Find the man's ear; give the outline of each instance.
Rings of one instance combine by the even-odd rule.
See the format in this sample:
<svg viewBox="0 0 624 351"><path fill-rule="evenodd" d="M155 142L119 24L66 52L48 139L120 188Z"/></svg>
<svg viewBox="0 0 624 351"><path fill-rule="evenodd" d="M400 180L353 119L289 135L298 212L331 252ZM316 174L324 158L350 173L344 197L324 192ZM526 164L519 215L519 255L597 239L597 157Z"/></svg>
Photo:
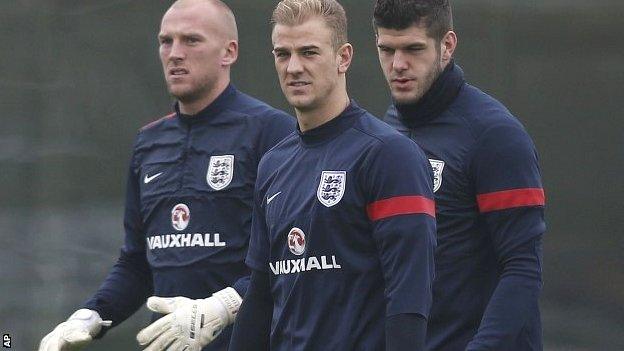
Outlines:
<svg viewBox="0 0 624 351"><path fill-rule="evenodd" d="M221 64L224 66L229 66L233 65L236 61L238 57L239 47L238 42L235 40L231 40L226 45L224 54L221 60Z"/></svg>
<svg viewBox="0 0 624 351"><path fill-rule="evenodd" d="M450 61L457 46L458 41L456 33L453 31L448 31L442 39L440 44L441 46L441 59L443 63L445 63Z"/></svg>
<svg viewBox="0 0 624 351"><path fill-rule="evenodd" d="M337 52L338 62L339 63L338 68L338 72L342 74L346 73L352 61L353 56L354 52L353 47L350 43L345 43L339 48Z"/></svg>

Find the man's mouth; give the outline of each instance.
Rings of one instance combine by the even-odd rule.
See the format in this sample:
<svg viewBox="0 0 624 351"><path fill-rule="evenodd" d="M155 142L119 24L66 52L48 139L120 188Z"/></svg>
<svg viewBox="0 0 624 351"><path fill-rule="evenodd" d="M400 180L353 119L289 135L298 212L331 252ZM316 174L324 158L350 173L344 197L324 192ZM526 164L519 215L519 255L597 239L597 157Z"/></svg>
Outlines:
<svg viewBox="0 0 624 351"><path fill-rule="evenodd" d="M292 81L287 83L287 85L291 87L300 87L305 86L310 84L312 83L301 81Z"/></svg>
<svg viewBox="0 0 624 351"><path fill-rule="evenodd" d="M170 69L169 70L169 75L174 76L178 76L187 74L190 72L186 69L182 68L172 68Z"/></svg>
<svg viewBox="0 0 624 351"><path fill-rule="evenodd" d="M408 78L394 78L393 80L392 78L392 82L402 84L412 81L414 79Z"/></svg>

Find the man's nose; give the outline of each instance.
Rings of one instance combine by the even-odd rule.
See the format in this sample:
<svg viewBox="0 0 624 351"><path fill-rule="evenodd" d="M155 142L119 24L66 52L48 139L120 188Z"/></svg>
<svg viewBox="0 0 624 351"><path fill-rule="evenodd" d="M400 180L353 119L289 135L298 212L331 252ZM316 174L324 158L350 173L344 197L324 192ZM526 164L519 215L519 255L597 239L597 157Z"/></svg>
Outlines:
<svg viewBox="0 0 624 351"><path fill-rule="evenodd" d="M396 71L403 71L407 69L408 67L408 63L404 54L399 50L398 50L394 52L393 63L393 69Z"/></svg>
<svg viewBox="0 0 624 351"><path fill-rule="evenodd" d="M289 60L287 67L287 73L294 74L301 73L303 70L303 66L301 60L298 56L299 55L292 55Z"/></svg>
<svg viewBox="0 0 624 351"><path fill-rule="evenodd" d="M174 40L171 45L171 51L170 49L169 59L173 61L179 61L185 58L185 49L183 45L180 41L176 40Z"/></svg>

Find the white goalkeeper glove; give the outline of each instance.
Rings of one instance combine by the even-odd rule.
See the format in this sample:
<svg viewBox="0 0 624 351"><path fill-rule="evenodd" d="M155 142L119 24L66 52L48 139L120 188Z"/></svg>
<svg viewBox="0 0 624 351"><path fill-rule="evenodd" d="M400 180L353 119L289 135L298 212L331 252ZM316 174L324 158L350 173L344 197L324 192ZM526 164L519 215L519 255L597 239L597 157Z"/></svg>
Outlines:
<svg viewBox="0 0 624 351"><path fill-rule="evenodd" d="M242 301L238 293L233 288L229 287L215 293L210 298L193 300L185 297L162 298L153 296L148 299L147 306L151 311L168 315L161 318L142 330L137 335L137 341L142 346L150 345L143 351L199 351L215 339L225 327L233 323Z"/></svg>
<svg viewBox="0 0 624 351"><path fill-rule="evenodd" d="M109 326L113 323L110 321L103 321L97 312L89 309L80 309L75 312L69 317L67 321L60 323L53 331L48 334L41 340L38 351L72 351L81 349L91 342L93 338L101 331L102 326Z"/></svg>

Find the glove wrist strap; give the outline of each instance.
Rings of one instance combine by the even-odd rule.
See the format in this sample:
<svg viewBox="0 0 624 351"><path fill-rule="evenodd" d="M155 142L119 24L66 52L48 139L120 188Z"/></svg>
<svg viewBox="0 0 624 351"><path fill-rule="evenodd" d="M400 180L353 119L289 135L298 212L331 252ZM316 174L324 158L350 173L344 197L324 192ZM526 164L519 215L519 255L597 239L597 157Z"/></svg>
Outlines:
<svg viewBox="0 0 624 351"><path fill-rule="evenodd" d="M87 328L92 337L93 336L97 335L101 329L101 327L110 327L113 321L103 321L100 316L98 312L88 309L79 309L70 316L67 321L79 321L88 327Z"/></svg>
<svg viewBox="0 0 624 351"><path fill-rule="evenodd" d="M228 287L213 294L223 305L227 311L228 315L228 325L234 322L237 313L239 309L242 302L242 299L238 293L232 287Z"/></svg>

